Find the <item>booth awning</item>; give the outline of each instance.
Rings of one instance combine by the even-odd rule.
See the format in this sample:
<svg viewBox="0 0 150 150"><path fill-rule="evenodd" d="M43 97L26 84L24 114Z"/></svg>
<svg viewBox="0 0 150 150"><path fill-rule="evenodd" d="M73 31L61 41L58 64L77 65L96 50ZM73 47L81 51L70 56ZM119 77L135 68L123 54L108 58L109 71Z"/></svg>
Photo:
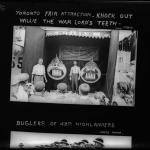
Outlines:
<svg viewBox="0 0 150 150"><path fill-rule="evenodd" d="M93 31L88 29L86 32L86 30L72 29L61 30L57 29L58 30L47 30L46 33L47 38L49 36L58 36L62 35L71 36L83 37L90 38L98 38L102 39L106 38L110 38L110 31Z"/></svg>

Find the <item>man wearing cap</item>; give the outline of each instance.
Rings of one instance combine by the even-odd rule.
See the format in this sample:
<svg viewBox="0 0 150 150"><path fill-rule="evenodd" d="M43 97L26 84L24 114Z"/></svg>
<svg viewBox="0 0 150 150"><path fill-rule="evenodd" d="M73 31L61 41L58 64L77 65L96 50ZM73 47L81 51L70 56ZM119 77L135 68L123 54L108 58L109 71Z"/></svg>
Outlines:
<svg viewBox="0 0 150 150"><path fill-rule="evenodd" d="M78 80L80 80L80 67L77 66L77 62L75 61L73 62L74 66L72 68L71 66L70 75L69 73L71 82L71 87L73 92L77 92L78 90Z"/></svg>
<svg viewBox="0 0 150 150"><path fill-rule="evenodd" d="M37 81L35 84L35 93L29 97L29 102L43 102L47 99L44 97L45 91L45 83L42 81Z"/></svg>
<svg viewBox="0 0 150 150"><path fill-rule="evenodd" d="M39 58L38 63L37 65L33 66L32 75L31 81L34 85L35 84L37 83L35 82L42 81L44 82L44 78L46 83L47 81L47 79L45 73L45 66L43 64L43 59L41 58Z"/></svg>

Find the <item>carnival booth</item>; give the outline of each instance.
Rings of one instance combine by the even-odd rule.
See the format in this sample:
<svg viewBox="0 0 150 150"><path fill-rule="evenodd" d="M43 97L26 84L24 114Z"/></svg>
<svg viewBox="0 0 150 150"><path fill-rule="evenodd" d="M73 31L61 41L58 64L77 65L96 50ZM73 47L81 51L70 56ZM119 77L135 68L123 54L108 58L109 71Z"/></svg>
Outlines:
<svg viewBox="0 0 150 150"><path fill-rule="evenodd" d="M33 27L29 26L31 27L26 27L26 31L24 51L23 57L22 72L27 72L31 76L33 66L37 63L38 59L42 57L44 59L44 63L46 70L46 74L48 81L46 84L46 90L50 91L51 90L56 90L58 83L66 83L69 91L71 90L70 86L71 84L69 78L70 69L73 65L73 61L77 61L77 65L81 68L81 77L78 85L85 83L89 84L91 88L90 92L103 91L107 96L107 97L111 98L113 90L113 83L115 70L115 66L117 54L119 43L119 31L115 30L86 29L68 28L39 27Z"/></svg>
<svg viewBox="0 0 150 150"><path fill-rule="evenodd" d="M110 36L110 32L103 31L103 32L86 31L82 30L70 29L65 30L60 29L60 30L56 29L58 30L54 30L50 31L50 30L46 31L45 46L45 51L44 55L45 65L48 66L48 65L53 63L54 60L58 62L62 65L64 66L64 71L60 72L56 69L54 69L49 77L50 77L47 86L50 89L56 89L56 85L60 82L65 82L68 86L68 90L72 90L70 88L70 84L69 76L70 70L73 65L73 61L75 60L77 61L77 65L80 67L81 71L81 79L79 84L85 82L89 84L90 84L91 88L92 91L100 89L104 86L105 76L107 69L108 56L109 48ZM60 69L61 71L61 66ZM63 66L62 69L63 71Z"/></svg>

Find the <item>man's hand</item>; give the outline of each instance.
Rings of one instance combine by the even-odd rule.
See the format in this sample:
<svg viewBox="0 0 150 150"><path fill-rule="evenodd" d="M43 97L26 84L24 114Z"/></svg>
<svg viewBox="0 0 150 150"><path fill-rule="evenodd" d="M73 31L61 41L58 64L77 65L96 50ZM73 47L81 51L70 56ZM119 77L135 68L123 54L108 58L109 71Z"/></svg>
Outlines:
<svg viewBox="0 0 150 150"><path fill-rule="evenodd" d="M45 83L47 83L47 79L45 73L44 75Z"/></svg>
<svg viewBox="0 0 150 150"><path fill-rule="evenodd" d="M70 79L71 82L71 75L69 79Z"/></svg>

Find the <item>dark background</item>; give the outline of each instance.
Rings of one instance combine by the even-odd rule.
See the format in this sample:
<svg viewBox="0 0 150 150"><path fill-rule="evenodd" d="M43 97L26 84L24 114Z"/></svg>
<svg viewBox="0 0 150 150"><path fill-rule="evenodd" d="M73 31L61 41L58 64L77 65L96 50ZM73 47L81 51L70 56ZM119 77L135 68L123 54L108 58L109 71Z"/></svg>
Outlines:
<svg viewBox="0 0 150 150"><path fill-rule="evenodd" d="M53 37L46 37L45 44L45 52L43 57L45 62L45 67L47 68L52 59L54 59L59 53L59 49L63 46L82 46L82 47L86 46L93 47L97 47L97 48L99 52L99 60L97 61L95 61L101 70L102 75L100 80L97 82L93 84L90 84L91 88L91 92L93 92L96 90L101 90L104 88L105 80L106 77L105 76L107 70L107 66L109 50L109 44L110 38L100 39L85 38L81 37L63 36L55 36ZM70 70L73 65L73 60L63 60L63 62L67 69L67 75L63 79L58 81L58 83L57 82L57 81L50 79L52 78L47 77L48 81L47 88L48 91L54 89L56 89L57 84L60 82L64 82L68 84L66 85L69 85L69 89L70 91L70 86L71 84L69 78L69 76ZM78 66L80 66L80 68L83 68L84 66L88 61L84 61L80 60L81 61L77 61ZM80 80L80 84L81 84L85 81Z"/></svg>
<svg viewBox="0 0 150 150"><path fill-rule="evenodd" d="M65 133L73 133L98 134L99 130L95 128L83 128L85 129L77 128L49 128L51 127L44 128L32 127L34 128L24 127L18 128L15 126L16 120L36 120L69 121L108 122L114 122L116 125L116 130L122 131L126 135L131 135L133 138L133 148L150 148L149 141L149 134L150 136L149 128L150 126L149 119L149 65L150 61L149 56L150 44L149 46L150 24L149 20L150 8L150 2L110 2L89 1L74 1L70 2L65 0L61 1L57 1L50 2L50 7L54 8L54 6L59 8L63 8L70 9L68 8L93 9L94 12L97 9L101 10L105 8L108 12L109 10L118 11L131 12L135 13L135 19L131 22L134 27L138 30L138 38L137 61L136 86L135 97L135 108L114 107L92 106L66 105L44 104L21 103L13 102L9 102L10 75L11 61L12 37L12 25L14 25L14 21L15 19L12 12L13 8L27 8L31 7L35 8L48 6L48 4L42 4L40 1L26 2L25 1L21 3L17 2L12 2L6 1L1 3L6 7L2 7L0 11L1 23L0 21L1 29L1 57L0 61L1 67L1 107L1 122L0 120L1 128L1 137L2 139L0 145L2 147L9 147L10 137L10 131L16 130L21 131L50 132Z"/></svg>

